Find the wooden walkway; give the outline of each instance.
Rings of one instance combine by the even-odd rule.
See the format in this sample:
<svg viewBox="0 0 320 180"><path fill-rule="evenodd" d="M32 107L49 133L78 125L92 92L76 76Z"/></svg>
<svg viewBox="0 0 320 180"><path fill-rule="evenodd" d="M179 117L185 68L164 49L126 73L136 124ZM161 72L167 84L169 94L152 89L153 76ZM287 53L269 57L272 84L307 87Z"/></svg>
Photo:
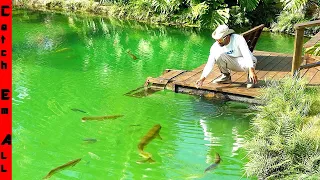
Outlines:
<svg viewBox="0 0 320 180"><path fill-rule="evenodd" d="M195 83L201 75L205 64L191 71L177 70L166 70L163 75L157 78L148 78L147 82L153 85L150 87L156 88L169 89L178 92L194 94L198 94L219 93L248 98L255 98L260 92L260 88L264 86L268 80L280 80L285 77L290 75L292 63L292 55L280 53L258 51L254 51L254 55L257 57L258 61L256 68L256 72L258 79L258 85L254 88L248 89L246 88L247 74L244 72L231 72L232 84L214 84L211 82L221 74L217 66L215 65L213 72L210 73L204 82L202 87L198 89L195 87ZM306 79L309 85L320 86L320 66L307 69L300 70L300 75Z"/></svg>

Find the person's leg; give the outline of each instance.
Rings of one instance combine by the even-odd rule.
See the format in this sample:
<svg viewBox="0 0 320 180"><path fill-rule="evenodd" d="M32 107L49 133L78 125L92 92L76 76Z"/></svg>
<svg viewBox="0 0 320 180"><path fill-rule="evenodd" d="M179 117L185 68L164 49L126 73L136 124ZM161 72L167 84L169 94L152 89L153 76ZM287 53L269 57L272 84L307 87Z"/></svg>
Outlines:
<svg viewBox="0 0 320 180"><path fill-rule="evenodd" d="M222 74L222 75L213 81L213 83L230 83L231 81L230 71L234 71L239 72L247 71L241 66L240 61L242 59L232 57L224 53L216 57L216 63Z"/></svg>

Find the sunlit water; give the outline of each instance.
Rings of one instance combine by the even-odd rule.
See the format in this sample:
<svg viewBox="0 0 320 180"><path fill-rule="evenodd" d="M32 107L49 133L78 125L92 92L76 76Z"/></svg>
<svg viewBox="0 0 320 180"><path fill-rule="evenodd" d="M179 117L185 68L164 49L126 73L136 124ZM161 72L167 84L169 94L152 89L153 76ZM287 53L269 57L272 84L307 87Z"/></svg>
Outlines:
<svg viewBox="0 0 320 180"><path fill-rule="evenodd" d="M82 179L86 180L127 179L237 179L242 178L246 152L242 149L249 127L250 116L247 104L214 101L195 96L174 93L170 91L160 91L143 98L130 97L123 94L141 86L148 76L158 77L166 68L191 70L206 62L212 40L209 32L200 32L184 31L172 28L154 27L136 23L97 18L86 18L25 11L15 11L13 17L13 179L41 179L52 169L78 158L83 158L76 166L67 168L53 175L50 179ZM153 155L154 163L137 163L140 159L137 146L140 140L155 124L161 124L160 139L156 138L144 149ZM125 116L112 120L82 122L81 117L88 116L119 115ZM219 153L223 160L215 170L204 173L205 169L215 161L215 153ZM131 51L138 59L134 60L126 51ZM98 140L90 143L84 140L89 138ZM73 107L86 112L72 111ZM259 43L270 40L261 38Z"/></svg>

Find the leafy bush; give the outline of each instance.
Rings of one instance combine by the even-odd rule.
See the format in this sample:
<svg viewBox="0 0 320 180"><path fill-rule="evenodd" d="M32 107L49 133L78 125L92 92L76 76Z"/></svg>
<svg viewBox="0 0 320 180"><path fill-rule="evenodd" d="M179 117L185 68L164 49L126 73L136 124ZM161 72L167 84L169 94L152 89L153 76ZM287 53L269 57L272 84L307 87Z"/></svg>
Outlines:
<svg viewBox="0 0 320 180"><path fill-rule="evenodd" d="M280 0L282 1L284 6L283 10L277 18L277 22L272 25L272 30L275 31L282 32L291 33L295 32L293 27L296 23L309 21L316 20L320 18L320 1L316 0ZM319 31L319 28L315 27L311 28L307 28L305 32L305 34L314 34Z"/></svg>
<svg viewBox="0 0 320 180"><path fill-rule="evenodd" d="M258 108L259 112L252 122L253 127L251 132L254 136L251 140L247 141L245 147L248 152L248 157L249 161L245 166L245 172L247 176L256 176L263 179L293 179L311 177L320 177L320 117L311 115L316 115L319 111L320 93L318 89L311 89L306 87L306 83L300 78L296 77L294 78L288 78L279 82L274 81L270 82L260 98L267 104Z"/></svg>

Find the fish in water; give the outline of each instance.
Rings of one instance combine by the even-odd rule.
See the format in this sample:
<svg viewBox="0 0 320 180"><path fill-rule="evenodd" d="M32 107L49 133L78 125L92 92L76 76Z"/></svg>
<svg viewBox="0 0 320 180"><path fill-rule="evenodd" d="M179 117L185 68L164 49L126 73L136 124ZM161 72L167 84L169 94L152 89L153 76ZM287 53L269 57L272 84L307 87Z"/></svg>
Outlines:
<svg viewBox="0 0 320 180"><path fill-rule="evenodd" d="M132 54L130 50L127 50L127 52L131 57L133 60L139 59L133 54Z"/></svg>
<svg viewBox="0 0 320 180"><path fill-rule="evenodd" d="M82 140L88 143L93 143L97 142L97 139L91 138L86 138Z"/></svg>
<svg viewBox="0 0 320 180"><path fill-rule="evenodd" d="M142 126L139 124L131 124L133 125L129 125L132 126Z"/></svg>
<svg viewBox="0 0 320 180"><path fill-rule="evenodd" d="M58 52L62 52L70 49L68 48L64 48L54 51L57 53Z"/></svg>
<svg viewBox="0 0 320 180"><path fill-rule="evenodd" d="M155 162L150 156L149 158L137 161L135 162L139 164L140 164L148 162L150 163L154 163Z"/></svg>
<svg viewBox="0 0 320 180"><path fill-rule="evenodd" d="M217 153L216 152L215 158L215 162L207 168L206 168L204 172L206 172L216 168L220 162L221 160L220 155Z"/></svg>
<svg viewBox="0 0 320 180"><path fill-rule="evenodd" d="M87 117L83 117L82 119L83 121L88 120L96 120L101 121L107 119L116 119L123 116L124 115L113 115L111 116L99 116Z"/></svg>
<svg viewBox="0 0 320 180"><path fill-rule="evenodd" d="M88 113L80 109L74 108L73 108L70 110L77 112Z"/></svg>
<svg viewBox="0 0 320 180"><path fill-rule="evenodd" d="M140 141L138 145L138 148L140 155L141 156L147 159L152 157L153 156L149 153L144 151L145 146L148 144L156 137L160 138L162 141L162 139L159 134L159 133L161 129L161 126L162 125L158 124L156 125L152 128L149 131Z"/></svg>
<svg viewBox="0 0 320 180"><path fill-rule="evenodd" d="M75 166L75 165L81 161L81 158L77 159L76 159L69 162L58 167L51 170L43 179L47 179L49 178L54 174L66 168Z"/></svg>
<svg viewBox="0 0 320 180"><path fill-rule="evenodd" d="M92 159L100 160L101 158L97 155L91 152L88 152L88 153Z"/></svg>

